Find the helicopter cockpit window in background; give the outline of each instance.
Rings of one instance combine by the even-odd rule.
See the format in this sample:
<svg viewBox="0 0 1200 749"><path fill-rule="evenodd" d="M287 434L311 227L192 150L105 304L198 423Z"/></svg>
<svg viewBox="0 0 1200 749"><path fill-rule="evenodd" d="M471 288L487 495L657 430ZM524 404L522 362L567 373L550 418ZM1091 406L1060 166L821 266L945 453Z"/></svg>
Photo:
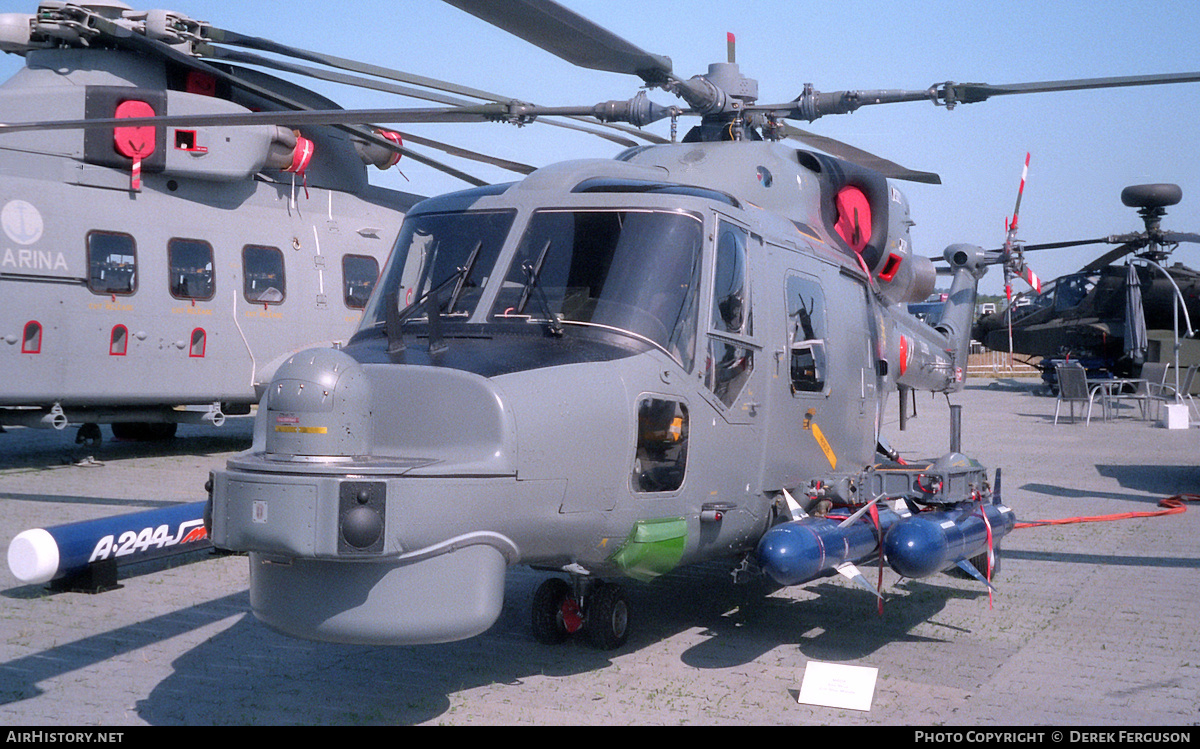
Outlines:
<svg viewBox="0 0 1200 749"><path fill-rule="evenodd" d="M212 246L200 240L175 238L168 241L168 264L171 296L179 299L208 300L213 298L215 289L214 271Z"/></svg>
<svg viewBox="0 0 1200 749"><path fill-rule="evenodd" d="M795 275L789 275L786 280L786 300L789 330L790 378L792 393L809 392L823 392L826 382L826 335L825 304L820 284L815 280Z"/></svg>
<svg viewBox="0 0 1200 749"><path fill-rule="evenodd" d="M707 368L705 375L706 386L716 394L726 406L732 405L748 379L753 368L753 349L738 342L753 334L747 268L747 250L748 232L741 227L722 221L718 230Z"/></svg>
<svg viewBox="0 0 1200 749"><path fill-rule="evenodd" d="M101 231L92 231L87 236L87 248L89 272L88 279L88 288L93 292L99 294L126 295L135 293L137 286L137 268L135 243L133 237L127 234Z"/></svg>
<svg viewBox="0 0 1200 749"><path fill-rule="evenodd" d="M564 323L587 324L619 329L650 340L671 354L686 369L691 369L695 356L695 337L703 228L700 216L684 212L617 210L541 211L532 217L492 311L495 319L522 317L537 319L553 317Z"/></svg>
<svg viewBox="0 0 1200 749"><path fill-rule="evenodd" d="M1028 292L1015 297L1010 304L1012 320L1016 321L1034 313L1054 306L1057 280L1043 285L1041 293Z"/></svg>
<svg viewBox="0 0 1200 749"><path fill-rule="evenodd" d="M1056 310L1064 310L1076 307L1085 299L1087 295L1095 286L1096 277L1083 274L1077 274L1060 278L1055 281L1055 287L1054 306Z"/></svg>
<svg viewBox="0 0 1200 749"><path fill-rule="evenodd" d="M398 306L406 319L423 319L426 298L436 294L441 314L464 319L471 315L516 215L511 211L469 211L409 215L404 221L383 281L387 290L396 289ZM377 295L368 305L363 318L363 327L385 324L387 317L386 301L392 294Z"/></svg>
<svg viewBox="0 0 1200 749"><path fill-rule="evenodd" d="M278 248L258 245L248 245L243 248L243 297L249 302L257 304L279 304L284 301L286 294L286 284L283 254Z"/></svg>
<svg viewBox="0 0 1200 749"><path fill-rule="evenodd" d="M342 264L344 299L346 306L352 309L361 309L365 307L371 292L378 278L379 268L377 260L369 255L347 255L343 256Z"/></svg>

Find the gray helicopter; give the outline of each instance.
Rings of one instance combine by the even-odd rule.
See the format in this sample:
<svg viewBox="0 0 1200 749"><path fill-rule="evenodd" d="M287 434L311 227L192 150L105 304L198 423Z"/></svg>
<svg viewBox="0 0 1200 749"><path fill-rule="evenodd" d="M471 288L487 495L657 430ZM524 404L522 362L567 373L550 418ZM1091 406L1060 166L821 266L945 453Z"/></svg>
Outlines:
<svg viewBox="0 0 1200 749"><path fill-rule="evenodd" d="M927 297L936 278L931 260L912 254L907 200L892 179L937 180L826 140L823 154L784 145L781 138L810 136L786 123L883 103L930 100L948 106L1009 94L1200 80L1196 74L996 86L950 83L919 91L804 91L795 100L766 106L732 60L686 81L675 76L670 64L551 1L448 1L578 65L629 74L682 97L687 107L662 107L645 97L584 107L542 107L516 102L412 110L241 114L236 122L331 123L358 116L390 122L481 121L529 122L544 116L580 116L641 126L659 119L698 116L701 121L680 141L627 149L610 160L575 160L543 167L514 183L478 187L425 200L409 211L357 332L344 348L310 348L279 365L258 408L253 446L210 476L208 522L216 546L250 553L250 605L260 621L294 636L342 642L408 644L452 641L483 633L500 615L507 568L519 564L556 572L535 593L530 622L539 641L560 642L580 631L604 649L626 642L631 613L615 577L650 580L685 565L722 559L739 578L762 574L785 586L840 573L879 594L855 565L877 561L912 579L958 567L989 586L1002 539L1014 526L1014 512L1001 501L999 477L957 451L916 463L900 461L881 438L881 413L897 388L950 393L962 387L978 281L1003 255L960 244L944 250L954 280L936 328L911 317L904 305ZM170 128L189 121L169 116L152 122Z"/></svg>
<svg viewBox="0 0 1200 749"><path fill-rule="evenodd" d="M222 423L227 414L248 414L280 361L310 345L345 341L353 331L406 211L420 197L370 184L367 166L388 170L402 154L478 185L484 183L413 150L399 134L358 124L288 128L263 124L243 128L125 126L69 131L34 130L6 136L0 145L0 295L0 424L61 428L78 423L80 441L97 442L104 422L120 437L148 438L172 435L178 422ZM19 122L78 117L100 118L337 108L328 98L251 66L267 66L349 85L364 85L361 79L272 61L247 50L261 49L345 69L353 63L222 30L171 11L135 11L120 2L43 2L35 14L0 13L0 50L25 57L25 66L0 88L0 121Z"/></svg>

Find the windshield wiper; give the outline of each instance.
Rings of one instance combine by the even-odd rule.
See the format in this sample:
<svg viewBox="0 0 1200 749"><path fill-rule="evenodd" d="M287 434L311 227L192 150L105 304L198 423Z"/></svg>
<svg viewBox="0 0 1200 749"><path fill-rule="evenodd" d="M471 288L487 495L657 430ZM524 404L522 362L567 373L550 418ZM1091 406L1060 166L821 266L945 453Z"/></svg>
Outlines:
<svg viewBox="0 0 1200 749"><path fill-rule="evenodd" d="M526 276L526 281L518 301L515 311L519 314L523 313L535 285L540 289L539 282L540 274L549 250L552 244L552 240L547 240L534 263L527 261L523 262L521 267Z"/></svg>
<svg viewBox="0 0 1200 749"><path fill-rule="evenodd" d="M452 283L456 283L454 289L449 299L445 311L446 315L451 313L467 283L478 259L482 245L482 239L476 245L468 257L465 264L456 268L454 272L436 286L423 293L415 300L398 312L399 322L404 322L419 310L423 308L427 299L432 296L439 293Z"/></svg>
<svg viewBox="0 0 1200 749"><path fill-rule="evenodd" d="M540 274L553 240L547 240L536 261L532 264L526 260L521 266L526 275L526 282L516 307L516 312L522 315L531 295L535 292L538 300L549 321L549 331L554 335L561 335L563 331L562 323L558 316L553 313L543 288L540 283Z"/></svg>
<svg viewBox="0 0 1200 749"><path fill-rule="evenodd" d="M452 293L447 303L446 314L452 314L457 303L463 291L466 287L478 259L482 246L482 239L476 245L468 257L466 263L461 267L457 269L456 274L458 280Z"/></svg>
<svg viewBox="0 0 1200 749"><path fill-rule="evenodd" d="M455 286L446 305L445 314L451 314L468 282L480 254L482 243L481 239L471 252L464 265L459 267L441 283L422 294L402 310L397 310L399 293L393 295L387 306L386 330L389 343L389 353L394 353L403 348L403 324L421 309L425 309L431 327L430 340L430 352L446 348L440 336L440 319L442 314L440 302L440 293L453 282Z"/></svg>

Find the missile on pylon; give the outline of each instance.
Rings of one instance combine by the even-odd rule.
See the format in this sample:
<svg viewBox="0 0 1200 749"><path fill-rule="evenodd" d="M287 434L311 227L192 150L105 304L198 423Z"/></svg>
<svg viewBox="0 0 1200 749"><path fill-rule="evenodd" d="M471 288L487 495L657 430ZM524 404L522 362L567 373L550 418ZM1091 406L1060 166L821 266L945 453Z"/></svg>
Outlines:
<svg viewBox="0 0 1200 749"><path fill-rule="evenodd" d="M87 578L91 572L92 582L83 584L83 588L97 591L116 587L115 572L116 566L209 547L211 543L204 524L205 501L201 501L134 513L23 531L10 542L8 554L9 571L22 582L29 584L51 582L58 587L71 587L66 581Z"/></svg>
<svg viewBox="0 0 1200 749"><path fill-rule="evenodd" d="M919 578L931 575L995 549L1000 539L1014 528L1015 516L1010 508L1000 503L990 504L975 503L956 506L948 510L928 510L908 517L895 524L884 539L884 555L891 568L904 577Z"/></svg>
<svg viewBox="0 0 1200 749"><path fill-rule="evenodd" d="M757 547L758 564L773 580L782 585L796 585L833 572L841 565L862 560L877 551L881 534L886 535L891 527L900 519L891 509L880 508L878 512L878 527L870 517L860 517L848 523L845 517L807 517L782 523L771 528L764 534Z"/></svg>

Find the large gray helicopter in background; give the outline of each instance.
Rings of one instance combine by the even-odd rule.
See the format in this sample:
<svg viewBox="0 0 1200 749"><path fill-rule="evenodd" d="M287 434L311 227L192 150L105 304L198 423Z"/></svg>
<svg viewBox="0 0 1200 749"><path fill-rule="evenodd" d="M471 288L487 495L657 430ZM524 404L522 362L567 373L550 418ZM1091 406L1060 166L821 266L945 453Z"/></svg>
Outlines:
<svg viewBox="0 0 1200 749"><path fill-rule="evenodd" d="M226 118L95 119L87 128L130 124L175 129L213 124L300 124L500 121L523 124L553 115L642 126L665 118L700 120L681 140L626 149L612 159L573 160L542 167L517 182L477 187L425 200L410 209L357 332L344 348L310 348L279 365L259 404L253 446L210 476L209 528L216 546L250 553L250 603L257 618L291 635L335 641L392 644L444 642L479 635L500 615L508 566L519 564L557 572L534 595L530 622L539 641L559 642L580 631L606 649L626 641L631 613L615 577L651 580L683 565L721 559L739 580L762 573L784 586L839 573L880 594L856 566L875 561L913 579L956 567L989 585L1001 541L1014 525L1013 511L1001 502L999 477L957 451L917 462L899 460L880 432L888 395L902 387L949 393L963 387L978 280L1005 256L962 244L944 250L954 280L936 328L904 310L933 290L934 264L912 252L908 201L893 179L937 180L789 125L874 104L929 100L951 106L996 95L1200 80L1196 74L996 86L949 83L918 91L817 91L808 86L793 100L765 105L732 58L687 81L675 76L668 58L649 53L549 0L447 1L578 65L632 75L682 98L682 106L661 106L645 96L584 106L545 107L511 101L423 109L246 113ZM81 128L65 120L0 126L0 139L21 132ZM780 141L790 135L826 152L797 149Z"/></svg>
<svg viewBox="0 0 1200 749"><path fill-rule="evenodd" d="M172 435L179 421L222 423L226 414L248 413L280 360L309 345L345 341L352 333L407 209L419 196L371 185L367 168L389 169L402 154L477 186L484 182L411 149L413 144L447 150L522 173L530 167L463 152L433 141L357 124L330 125L159 128L136 126L10 134L0 145L0 372L0 424L60 428L77 423L81 441L97 442L103 422L124 438ZM0 121L13 121L337 108L328 98L251 66L268 67L341 84L407 92L395 71L370 69L370 77L338 71L356 64L232 32L168 11L134 11L121 2L42 3L35 13L0 13L0 50L25 58L25 66L0 88ZM256 49L325 64L320 69L258 56Z"/></svg>

